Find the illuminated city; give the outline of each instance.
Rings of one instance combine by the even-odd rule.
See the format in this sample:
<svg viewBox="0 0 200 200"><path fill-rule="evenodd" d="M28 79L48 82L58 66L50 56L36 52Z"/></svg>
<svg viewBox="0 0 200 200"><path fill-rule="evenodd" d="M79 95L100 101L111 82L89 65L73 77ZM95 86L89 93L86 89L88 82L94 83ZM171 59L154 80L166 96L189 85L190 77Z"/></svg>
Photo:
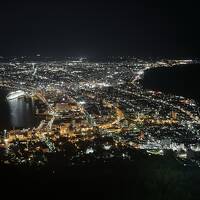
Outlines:
<svg viewBox="0 0 200 200"><path fill-rule="evenodd" d="M194 100L188 99L181 96L171 95L145 89L142 85L141 81L146 70L159 67L168 67L172 68L178 65L197 63L199 62L195 60L169 60L149 61L133 58L123 59L122 57L117 60L113 60L108 62L92 62L85 58L73 59L69 59L58 61L39 61L35 62L11 60L8 62L0 64L1 87L8 91L7 102L18 101L22 98L26 101L33 101L35 106L34 113L39 120L37 126L25 128L16 128L1 131L1 161L5 164L42 166L48 164L50 157L61 153L69 166L89 163L95 160L102 159L106 162L113 158L119 158L132 161L132 152L141 151L148 155L166 156L170 151L183 165L190 164L200 166L200 161L198 158L200 152L199 139L200 121L198 107Z"/></svg>
<svg viewBox="0 0 200 200"><path fill-rule="evenodd" d="M200 54L199 1L191 1L109 0L91 1L87 0L65 1L10 0L1 2L0 11L0 166L0 178L1 198L37 199L108 200L200 200L199 184L200 180Z"/></svg>

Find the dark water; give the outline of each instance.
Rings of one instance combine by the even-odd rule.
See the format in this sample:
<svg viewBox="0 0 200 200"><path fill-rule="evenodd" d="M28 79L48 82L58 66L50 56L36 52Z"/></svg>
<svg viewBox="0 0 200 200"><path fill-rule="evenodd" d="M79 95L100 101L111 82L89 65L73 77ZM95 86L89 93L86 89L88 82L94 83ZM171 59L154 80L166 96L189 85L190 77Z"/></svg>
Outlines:
<svg viewBox="0 0 200 200"><path fill-rule="evenodd" d="M165 93L171 94L178 95L194 99L195 100L200 104L200 64L189 64L187 65L181 65L171 68L165 68L161 67L161 68L150 69L145 72L143 81L142 82L143 86L147 89L149 89L157 91L161 91Z"/></svg>
<svg viewBox="0 0 200 200"><path fill-rule="evenodd" d="M33 126L37 125L37 120L34 115L34 103L31 101L25 101L25 99L23 98L19 99L15 99L8 101L6 100L6 96L8 93L8 92L2 89L0 91L0 131L6 129L20 128L24 128L35 127Z"/></svg>

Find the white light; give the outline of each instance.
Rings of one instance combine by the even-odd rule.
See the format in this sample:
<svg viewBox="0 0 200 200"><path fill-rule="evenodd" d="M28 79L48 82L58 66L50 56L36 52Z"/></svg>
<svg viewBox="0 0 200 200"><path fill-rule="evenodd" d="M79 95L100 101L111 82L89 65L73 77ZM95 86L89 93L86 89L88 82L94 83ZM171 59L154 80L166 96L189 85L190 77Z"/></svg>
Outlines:
<svg viewBox="0 0 200 200"><path fill-rule="evenodd" d="M111 145L105 145L102 147L106 150L109 150L111 147Z"/></svg>
<svg viewBox="0 0 200 200"><path fill-rule="evenodd" d="M89 148L86 150L86 154L92 154L94 152L93 148Z"/></svg>
<svg viewBox="0 0 200 200"><path fill-rule="evenodd" d="M84 101L80 101L79 104L82 105L86 104L86 102Z"/></svg>

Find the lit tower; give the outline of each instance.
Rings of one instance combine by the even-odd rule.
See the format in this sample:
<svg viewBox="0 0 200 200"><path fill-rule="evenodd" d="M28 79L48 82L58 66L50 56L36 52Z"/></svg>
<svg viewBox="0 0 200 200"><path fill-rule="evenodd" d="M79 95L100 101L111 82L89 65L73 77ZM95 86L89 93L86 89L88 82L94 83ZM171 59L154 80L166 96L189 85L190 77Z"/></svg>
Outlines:
<svg viewBox="0 0 200 200"><path fill-rule="evenodd" d="M173 120L177 120L177 112L173 111L171 112L171 116Z"/></svg>
<svg viewBox="0 0 200 200"><path fill-rule="evenodd" d="M9 146L8 141L8 137L7 130L4 130L4 139L5 149L5 153L8 154L8 148Z"/></svg>
<svg viewBox="0 0 200 200"><path fill-rule="evenodd" d="M8 136L7 131L5 128L4 133L4 139L7 139Z"/></svg>

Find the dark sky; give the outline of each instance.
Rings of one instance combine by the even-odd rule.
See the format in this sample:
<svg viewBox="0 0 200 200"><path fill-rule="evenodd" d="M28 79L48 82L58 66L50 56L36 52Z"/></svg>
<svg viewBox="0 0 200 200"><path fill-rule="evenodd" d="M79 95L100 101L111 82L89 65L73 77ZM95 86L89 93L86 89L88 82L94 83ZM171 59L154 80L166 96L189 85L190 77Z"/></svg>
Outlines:
<svg viewBox="0 0 200 200"><path fill-rule="evenodd" d="M123 1L83 1L69 1L61 2L57 1L51 2L43 1L39 2L27 1L19 1L6 1L1 3L0 10L0 55L32 55L38 53L42 55L56 56L61 55L83 56L90 57L94 56L117 55L132 55L146 57L150 56L173 57L198 57L200 50L200 32L198 28L199 24L199 6L190 0L185 3L182 1L166 1L162 0L158 1L152 0L145 1L141 0Z"/></svg>

